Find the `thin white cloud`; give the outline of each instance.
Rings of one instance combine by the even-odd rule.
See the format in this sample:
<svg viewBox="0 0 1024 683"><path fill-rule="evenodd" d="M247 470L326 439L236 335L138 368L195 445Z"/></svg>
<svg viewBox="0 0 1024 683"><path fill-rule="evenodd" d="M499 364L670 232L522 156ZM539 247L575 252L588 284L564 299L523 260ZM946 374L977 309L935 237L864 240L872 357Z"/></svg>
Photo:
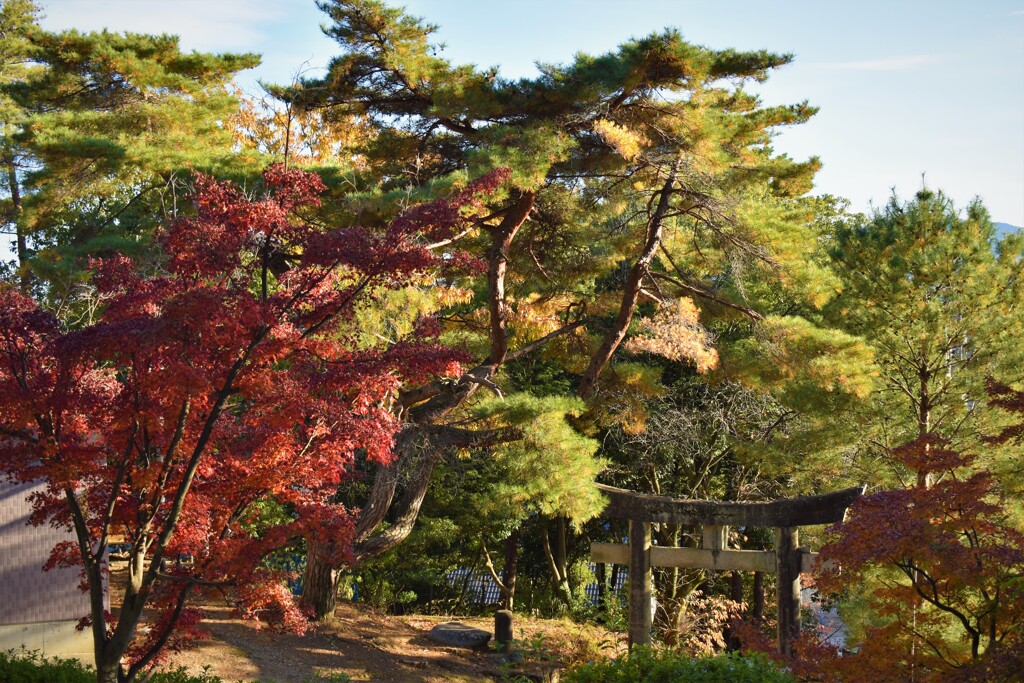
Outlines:
<svg viewBox="0 0 1024 683"><path fill-rule="evenodd" d="M169 33L181 36L182 49L206 51L245 51L266 38L266 28L282 17L287 10L279 0L48 0L43 3L45 15L43 26L51 30L76 29L86 31L106 29L118 32L126 31L153 34Z"/></svg>
<svg viewBox="0 0 1024 683"><path fill-rule="evenodd" d="M1012 11L1009 16L1024 16L1024 10L1015 10L1017 11Z"/></svg>
<svg viewBox="0 0 1024 683"><path fill-rule="evenodd" d="M911 55L885 58L872 60L861 60L810 64L809 67L832 70L865 71L902 71L914 69L941 61L939 57L932 55Z"/></svg>

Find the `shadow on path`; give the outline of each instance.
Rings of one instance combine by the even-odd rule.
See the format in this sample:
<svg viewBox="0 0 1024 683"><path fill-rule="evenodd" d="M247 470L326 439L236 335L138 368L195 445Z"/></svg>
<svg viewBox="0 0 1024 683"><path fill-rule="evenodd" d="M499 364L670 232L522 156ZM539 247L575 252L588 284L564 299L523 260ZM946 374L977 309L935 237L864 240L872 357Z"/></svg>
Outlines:
<svg viewBox="0 0 1024 683"><path fill-rule="evenodd" d="M342 605L333 620L302 636L257 630L254 624L232 618L230 607L207 605L204 625L213 635L212 639L198 644L194 650L177 654L171 659L170 666L181 665L194 672L206 670L228 682L257 680L266 683L299 683L336 674L347 674L353 682L380 681L399 683L427 683L492 681L496 665L491 654L440 646L426 638L426 633L395 618L361 611L349 605Z"/></svg>

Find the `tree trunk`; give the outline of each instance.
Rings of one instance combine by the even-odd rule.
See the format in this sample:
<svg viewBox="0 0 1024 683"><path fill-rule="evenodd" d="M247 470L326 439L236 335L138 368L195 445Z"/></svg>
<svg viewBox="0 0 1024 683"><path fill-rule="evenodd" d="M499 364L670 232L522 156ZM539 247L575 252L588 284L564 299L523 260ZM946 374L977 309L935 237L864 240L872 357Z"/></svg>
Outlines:
<svg viewBox="0 0 1024 683"><path fill-rule="evenodd" d="M119 683L119 676L120 664L118 659L111 661L97 662L97 679L98 683Z"/></svg>
<svg viewBox="0 0 1024 683"><path fill-rule="evenodd" d="M733 571L730 576L730 599L736 603L743 603L743 575L737 571ZM729 625L727 623L724 634L726 645L728 651L738 651L741 647L741 643L737 637L733 634Z"/></svg>
<svg viewBox="0 0 1024 683"><path fill-rule="evenodd" d="M497 431L470 431L426 425L422 427L410 425L399 435L396 445L397 459L389 465L378 468L369 501L360 512L352 548L357 562L379 556L400 544L411 533L428 489L433 470L442 458L445 451L456 447L473 446L492 438L503 438ZM342 566L330 564L324 557L323 549L309 542L307 553L307 577L303 589L303 600L313 606L318 618L333 615L339 578L337 571ZM407 476L399 493L398 485L400 472ZM387 517L391 524L382 530L376 529Z"/></svg>
<svg viewBox="0 0 1024 683"><path fill-rule="evenodd" d="M488 299L491 349L489 361L494 367L504 362L508 349L508 332L507 328L508 308L504 290L508 264L509 252L516 234L533 209L536 199L536 192L529 191L520 193L516 200L508 210L500 224L491 230L491 242L488 252Z"/></svg>
<svg viewBox="0 0 1024 683"><path fill-rule="evenodd" d="M558 517L556 527L555 559L558 566L558 570L561 577L559 591L565 601L567 606L571 608L572 600L572 592L568 574L568 568L567 537L568 531L565 517Z"/></svg>
<svg viewBox="0 0 1024 683"><path fill-rule="evenodd" d="M444 454L437 446L428 441L419 448L416 443L411 442L400 457L399 470L408 474L408 481L404 482L406 487L394 505L390 519L392 524L382 531L377 531L363 538L357 538L353 546L353 550L358 561L379 556L397 546L408 537L414 526L427 491L433 470Z"/></svg>
<svg viewBox="0 0 1024 683"><path fill-rule="evenodd" d="M504 546L505 550L505 560L500 577L495 568L483 534L480 538L481 549L487 570L491 578L497 586L500 592L499 608L511 612L514 601L514 597L516 574L516 565L518 557L517 534L515 530L510 537L506 539Z"/></svg>
<svg viewBox="0 0 1024 683"><path fill-rule="evenodd" d="M396 459L391 464L378 467L369 500L360 512L356 527L353 548L359 560L382 554L405 539L411 530L426 491L432 469L437 460L432 452L418 457L416 440L420 431L414 426L407 426L396 440ZM307 563L304 576L302 600L313 608L316 618L321 620L333 615L336 608L341 567L330 562L328 553L315 541L307 538ZM382 532L374 533L379 524L385 519L394 499L398 486L399 470L411 471L409 487L399 499L397 521Z"/></svg>
<svg viewBox="0 0 1024 683"><path fill-rule="evenodd" d="M556 535L556 544L553 550L549 536L549 530L545 527L542 533L542 543L554 583L556 595L562 600L567 607L572 608L572 595L567 574L565 544L565 531L564 518L559 518L560 523Z"/></svg>
<svg viewBox="0 0 1024 683"><path fill-rule="evenodd" d="M763 619L765 603L764 573L759 571L754 573L753 590L753 604L752 617L755 623L760 624Z"/></svg>
<svg viewBox="0 0 1024 683"><path fill-rule="evenodd" d="M648 222L644 246L635 263L628 274L618 312L612 326L606 333L598 350L593 356L581 379L577 394L584 399L589 399L596 390L598 378L625 337L636 307L642 283L661 241L665 217L670 207L670 199L675 187L676 169L674 166L659 193L660 197L656 207Z"/></svg>
<svg viewBox="0 0 1024 683"><path fill-rule="evenodd" d="M11 196L12 208L10 219L15 228L16 236L16 250L18 262L19 286L22 293L28 295L30 292L31 278L28 265L28 255L27 238L24 226L21 219L22 209L19 181L17 175L17 168L13 157L6 159L7 170Z"/></svg>
<svg viewBox="0 0 1024 683"><path fill-rule="evenodd" d="M316 620L324 620L334 615L337 605L338 583L341 573L326 559L326 555L315 541L307 538L307 562L303 582L302 600L313 608Z"/></svg>
<svg viewBox="0 0 1024 683"><path fill-rule="evenodd" d="M740 603L743 601L743 578L741 573L737 571L732 571L730 577L730 599L735 602Z"/></svg>
<svg viewBox="0 0 1024 683"><path fill-rule="evenodd" d="M919 389L920 393L918 411L918 437L923 439L928 436L931 430L930 422L931 414L931 400L929 383L931 374L927 368L922 367L919 372ZM930 488L932 481L931 473L925 471L917 472L917 483L920 488ZM925 447L926 453L930 448L930 444L926 442Z"/></svg>
<svg viewBox="0 0 1024 683"><path fill-rule="evenodd" d="M515 529L505 542L505 554L502 572L502 584L505 589L502 596L502 608L509 611L513 611L518 564L519 529Z"/></svg>

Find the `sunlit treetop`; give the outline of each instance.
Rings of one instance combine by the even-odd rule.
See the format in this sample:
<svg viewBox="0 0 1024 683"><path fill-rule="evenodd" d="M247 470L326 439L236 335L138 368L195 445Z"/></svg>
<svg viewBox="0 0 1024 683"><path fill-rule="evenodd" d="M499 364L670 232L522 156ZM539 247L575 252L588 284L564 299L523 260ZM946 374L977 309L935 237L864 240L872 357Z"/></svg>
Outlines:
<svg viewBox="0 0 1024 683"><path fill-rule="evenodd" d="M760 51L713 50L687 43L677 31L670 30L627 43L615 51L598 57L581 54L569 65L543 65L540 78L515 80L502 79L497 71L450 64L431 41L434 27L375 0L319 3L334 23L325 30L340 43L344 53L332 60L327 77L306 81L295 96L315 105L341 108L371 117L395 133L382 142L418 153L422 164L434 175L504 156L523 188L535 189L555 174L602 173L640 162L641 155L687 156L695 171L716 172L742 161L732 172L772 179L776 191L794 195L809 188L809 175L818 163L797 164L768 153L772 128L804 121L815 111L806 104L766 107L740 86L746 81L764 81L772 70L790 62L792 56ZM632 139L634 150L624 158L607 137L610 130L619 130L619 140Z"/></svg>
<svg viewBox="0 0 1024 683"><path fill-rule="evenodd" d="M743 88L791 61L791 56L763 51L716 50L688 43L677 30L668 30L629 42L602 56L579 54L570 64L541 66L539 77L515 80L503 78L497 70L452 64L433 41L434 27L376 0L320 2L332 22L324 30L338 42L342 52L331 61L327 75L277 92L296 106L361 116L376 132L359 151L366 164L359 177L373 191L344 198L365 215L388 211L387 201L439 191L497 166L512 169L507 193L492 197L492 213L462 239L475 253L497 248L508 263L503 268L505 303L490 302L492 321L500 315L506 333L519 340L525 320L550 314L551 303L586 307L597 318L623 313L613 328L628 326L640 287L666 304L695 295L708 316L762 307L765 302L747 298L743 279L768 277L819 306L828 296L822 265L810 256L816 249L813 233L805 229L814 213L799 197L809 190L819 160L795 161L773 151L771 138L780 127L804 123L816 110L806 103L769 107ZM585 395L608 360L603 352L583 381ZM623 278L608 273L634 263L634 274ZM578 334L603 334L601 324ZM651 277L664 276L652 287Z"/></svg>

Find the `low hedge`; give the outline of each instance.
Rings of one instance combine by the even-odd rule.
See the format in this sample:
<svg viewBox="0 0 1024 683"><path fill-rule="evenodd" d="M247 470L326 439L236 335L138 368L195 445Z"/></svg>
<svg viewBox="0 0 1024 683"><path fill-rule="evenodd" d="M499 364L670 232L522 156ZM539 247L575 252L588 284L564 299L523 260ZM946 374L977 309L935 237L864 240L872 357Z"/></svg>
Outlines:
<svg viewBox="0 0 1024 683"><path fill-rule="evenodd" d="M0 683L96 683L96 672L94 667L84 664L76 659L66 659L58 657L44 657L36 651L24 649L0 651ZM181 667L157 673L150 679L150 683L224 683L219 677L206 674L192 675Z"/></svg>
<svg viewBox="0 0 1024 683"><path fill-rule="evenodd" d="M43 657L36 651L23 649L0 651L0 683L96 683L96 673L94 667L84 664L76 659L65 659L58 657ZM199 674L190 674L183 666L155 673L149 680L149 683L225 683L220 677L205 673ZM349 683L352 679L346 674L316 674L306 679L306 683Z"/></svg>
<svg viewBox="0 0 1024 683"><path fill-rule="evenodd" d="M678 652L645 648L636 648L629 655L618 659L581 665L566 672L562 679L565 683L794 683L794 678L760 653L740 655L733 653L723 654L710 657L694 657Z"/></svg>

